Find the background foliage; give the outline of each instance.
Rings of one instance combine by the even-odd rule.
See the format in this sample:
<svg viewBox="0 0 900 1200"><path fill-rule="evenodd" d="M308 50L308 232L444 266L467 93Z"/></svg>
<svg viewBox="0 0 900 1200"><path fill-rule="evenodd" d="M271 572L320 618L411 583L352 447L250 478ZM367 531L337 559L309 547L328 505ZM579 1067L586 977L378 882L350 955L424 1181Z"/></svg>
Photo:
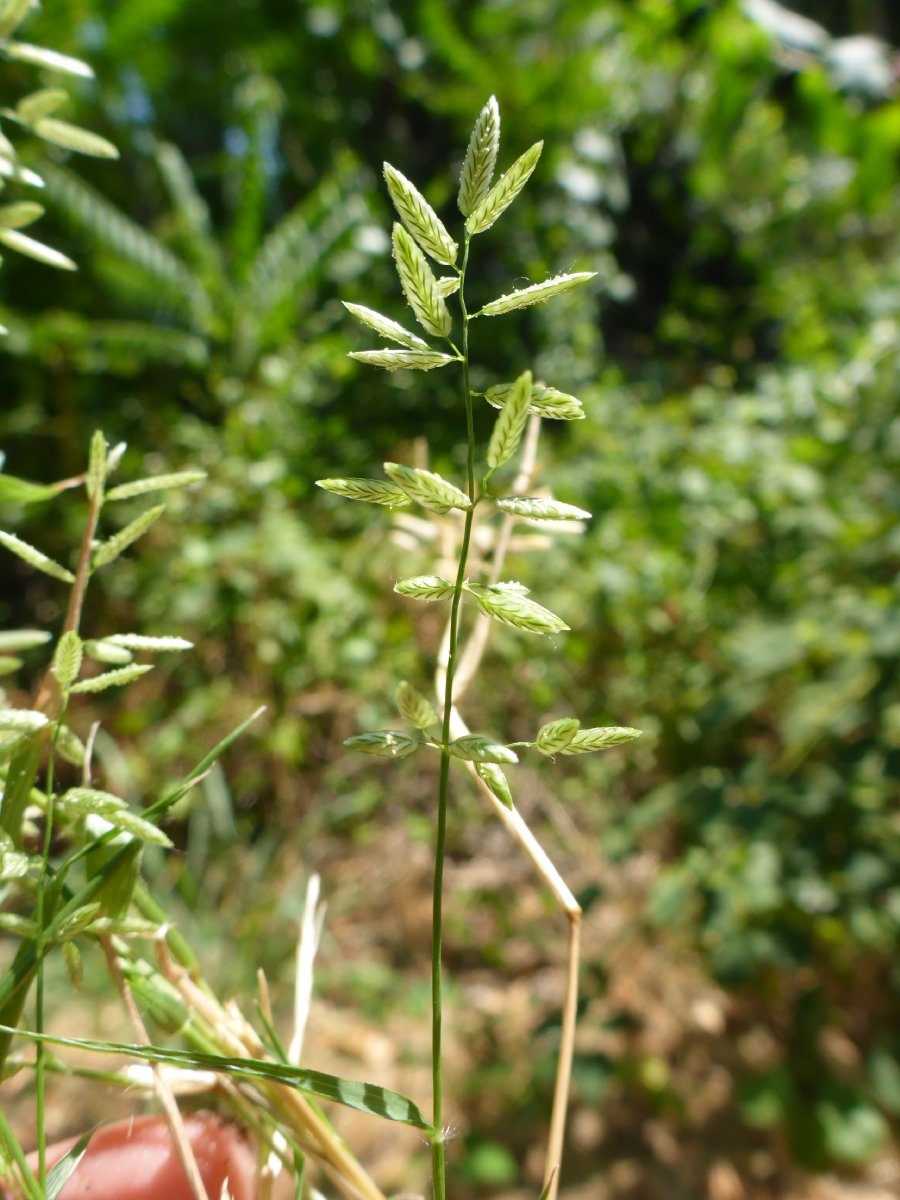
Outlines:
<svg viewBox="0 0 900 1200"><path fill-rule="evenodd" d="M886 1153L900 1108L898 931L900 927L900 709L898 312L900 305L897 58L870 42L835 42L787 20L776 5L547 0L450 6L431 0L333 0L214 5L205 0L65 0L31 19L28 36L91 59L100 86L77 86L68 115L121 148L118 164L42 160L49 204L40 234L81 264L65 278L7 258L0 276L1 320L10 330L0 367L0 437L14 474L44 480L76 472L93 428L128 442L139 471L200 466L212 479L201 495L176 502L143 551L113 575L95 620L123 611L196 640L199 654L104 718L113 733L144 748L116 763L138 793L198 739L209 742L261 701L270 705L267 734L235 755L185 829L187 856L173 883L190 904L201 894L238 906L210 852L241 828L255 892L275 963L286 945L260 880L288 825L309 863L334 867L375 836L375 821L397 815L413 838L428 823L409 773L398 783L335 755L341 737L384 716L395 678L415 676L430 636L383 587L392 565L367 517L312 494L316 476L358 474L427 438L432 460L452 470L459 424L439 379L426 402L402 375L376 387L344 355L358 340L337 300L392 295L379 167L385 157L422 182L437 209L452 201L448 171L488 93L498 94L508 148L547 139L541 177L491 245L497 282L589 267L599 270L594 302L529 311L475 351L485 363L527 362L583 399L588 421L549 436L542 452L560 495L596 513L588 533L553 550L540 598L579 630L533 663L500 638L482 688L485 724L515 696L525 737L544 716L580 712L645 728L638 751L566 778L556 799L539 771L530 776L534 804L546 806L599 931L605 904L627 911L624 939L694 973L678 1029L661 1033L657 994L630 994L603 934L588 941L588 1008L603 1037L587 1037L577 1078L576 1113L614 1105L621 1154L594 1131L576 1168L585 1178L639 1146L689 1193L716 1155L720 1125L772 1196L795 1168L857 1167ZM536 1035L536 1070L487 1106L474 1087L469 1109L488 1130L540 1119L553 1012ZM887 2L802 6L837 37L875 34L900 44L900 17ZM53 587L13 564L0 579L0 616L55 615ZM503 915L489 886L462 914L457 952L464 966L467 920L507 970ZM70 532L36 508L1 515L51 554L72 543ZM726 1067L728 1095L699 1115L689 1102L703 1061ZM470 1187L514 1181L514 1170L486 1137ZM667 1165L660 1123L700 1156ZM689 1004L711 994L719 1015L696 1027ZM400 942L387 947L388 972L405 968ZM370 973L361 994L391 995ZM459 833L459 861L476 849Z"/></svg>

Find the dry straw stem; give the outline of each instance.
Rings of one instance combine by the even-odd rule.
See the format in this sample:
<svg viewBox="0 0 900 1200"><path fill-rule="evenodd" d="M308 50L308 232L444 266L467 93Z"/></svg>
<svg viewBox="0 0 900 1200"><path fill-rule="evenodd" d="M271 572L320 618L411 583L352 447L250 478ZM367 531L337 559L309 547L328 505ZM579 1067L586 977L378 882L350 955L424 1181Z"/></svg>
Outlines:
<svg viewBox="0 0 900 1200"><path fill-rule="evenodd" d="M332 1182L351 1200L386 1200L385 1196L310 1102L294 1088L276 1081L258 1079L253 1086L263 1095L279 1125L284 1127L305 1152L313 1156ZM223 1006L216 998L193 981L188 972L169 958L163 942L158 945L161 972L180 993L185 1002L208 1026L213 1040L223 1055L266 1059L266 1053L255 1031L235 1005Z"/></svg>
<svg viewBox="0 0 900 1200"><path fill-rule="evenodd" d="M434 335L446 337L452 329L452 318L434 276L420 248L402 225L395 223L392 236L393 256L403 292L423 328Z"/></svg>
<svg viewBox="0 0 900 1200"><path fill-rule="evenodd" d="M196 1200L209 1200L191 1144L185 1130L181 1114L164 1072L158 1063L152 1065L153 1089L162 1108L176 1154ZM150 1046L152 1042L135 1003L134 998L123 975L113 940L109 935L103 935L100 940L109 970L140 1044Z"/></svg>

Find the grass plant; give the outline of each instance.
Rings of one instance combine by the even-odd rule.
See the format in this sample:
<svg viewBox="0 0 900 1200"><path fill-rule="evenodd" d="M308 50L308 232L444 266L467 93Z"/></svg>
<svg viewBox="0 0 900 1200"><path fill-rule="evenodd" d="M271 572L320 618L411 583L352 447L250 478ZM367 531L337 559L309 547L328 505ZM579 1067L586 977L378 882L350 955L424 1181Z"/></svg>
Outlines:
<svg viewBox="0 0 900 1200"><path fill-rule="evenodd" d="M505 578L506 556L520 534L582 527L591 514L534 487L541 420L579 420L583 411L577 398L533 377L528 364L480 392L473 390L471 327L552 299L592 280L590 270L557 275L472 307L468 289L477 238L491 230L528 182L541 157L539 141L495 179L500 141L500 112L493 96L478 117L465 155L457 199L463 224L457 241L419 190L395 167L385 164L385 182L398 217L392 232L393 257L402 291L425 337L377 311L349 301L347 310L386 344L352 353L357 360L388 371L457 371L466 461L461 486L422 466L385 462L383 478L328 478L318 482L328 492L395 510L419 509L454 547L453 571L404 577L393 588L400 596L447 607L446 627L434 668L433 700L405 680L397 685L396 705L405 727L357 733L346 743L360 752L393 760L431 751L440 757L435 811L431 959L431 1114L392 1090L301 1068L303 1014L286 1049L275 1026L263 981L255 1026L235 1005L223 1005L142 870L143 847L171 845L162 825L174 806L202 781L243 725L212 749L180 782L143 809L95 783L94 730L81 740L69 719L78 697L128 685L153 668L138 658L190 648L174 634L83 636L82 615L91 578L131 548L163 515L163 504L142 508L111 533L102 534L110 507L202 481L202 472L181 472L113 484L124 451L95 432L85 475L45 487L0 474L0 499L36 505L79 488L85 499L83 533L74 572L13 533L0 533L0 544L33 569L69 586L69 601L61 633L23 629L0 638L3 669L12 674L24 665L17 653L54 642L52 657L30 704L16 706L8 695L0 706L0 927L18 942L12 963L0 978L0 1078L25 1066L33 1068L39 1136L37 1168L33 1174L5 1123L0 1122L1 1173L29 1197L57 1195L85 1147L79 1143L53 1172L46 1159L46 1095L59 1046L116 1054L152 1065L150 1085L171 1124L190 1175L191 1156L171 1082L173 1069L211 1073L230 1108L256 1133L268 1164L261 1174L260 1195L266 1195L279 1168L291 1173L297 1196L314 1195L305 1163L350 1200L381 1200L382 1192L332 1130L319 1102L332 1101L420 1129L431 1143L433 1200L447 1199L444 1081L444 870L457 767L468 773L530 860L568 924L568 956L560 1056L550 1124L542 1198L555 1200L559 1183L576 1014L580 912L577 900L518 810L507 772L527 750L550 758L603 750L639 736L630 726L584 726L572 715L542 723L531 740L509 742L468 727L461 702L476 685L490 631L500 625L536 637L558 636L568 628L564 619L532 598L524 584ZM75 984L87 961L109 971L136 1031L133 1043L54 1037L47 1032L46 961L59 951ZM300 995L310 992L316 923L313 895L300 949ZM485 446L477 444L475 408L484 403L499 411ZM178 1038L178 1049L153 1041L150 1025Z"/></svg>

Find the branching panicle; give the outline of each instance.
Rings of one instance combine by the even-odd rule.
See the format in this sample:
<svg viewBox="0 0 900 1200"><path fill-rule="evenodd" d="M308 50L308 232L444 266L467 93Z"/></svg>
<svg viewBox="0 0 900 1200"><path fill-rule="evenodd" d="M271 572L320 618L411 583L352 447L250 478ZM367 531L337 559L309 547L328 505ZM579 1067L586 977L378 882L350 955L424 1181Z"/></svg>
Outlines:
<svg viewBox="0 0 900 1200"><path fill-rule="evenodd" d="M385 164L385 181L401 222L393 228L393 256L403 294L426 333L445 341L445 350L434 349L392 319L355 303L345 305L355 318L384 339L404 347L352 352L352 358L389 370L460 365L467 440L467 471L464 486L457 486L433 472L397 463L384 463L390 485L373 480L320 479L327 491L386 505L399 493L408 501L457 524L459 550L455 581L436 575L413 576L394 584L398 594L427 602L449 601L449 617L436 679L437 707L404 681L398 686L397 707L413 733L385 730L355 736L345 743L372 756L402 758L429 747L440 753L432 928L432 1035L433 1129L442 1127L442 934L443 874L451 760L461 760L482 787L565 910L572 930L561 1051L549 1140L544 1196L555 1200L577 1005L578 904L515 810L511 788L502 767L518 762L516 751L493 737L469 731L456 707L477 666L491 622L536 634L557 634L569 628L564 619L529 597L523 584L498 581L512 522L581 523L591 516L581 508L522 490L499 496L493 491L493 476L529 444L532 461L534 437L525 432L542 417L575 421L585 414L576 397L534 380L526 367L512 383L497 383L486 391L487 402L500 410L483 456L482 484L478 487L469 352L469 324L476 317L493 317L546 302L593 279L592 271L566 273L499 296L472 314L466 304L466 285L472 238L490 228L521 192L538 163L543 143L537 142L493 184L499 147L500 113L495 97L490 98L477 119L463 164L457 203L465 219L459 274L436 278L424 257L455 267L459 248L416 187L396 168ZM520 743L545 755L582 753L627 741L638 732L621 727L582 729L577 718L562 718L542 726L533 742ZM489 578L468 578L475 516L478 509L499 517ZM434 1200L445 1200L444 1138L432 1138ZM448 302L455 299L459 344L449 341L454 322ZM463 609L472 627L469 642L462 648Z"/></svg>

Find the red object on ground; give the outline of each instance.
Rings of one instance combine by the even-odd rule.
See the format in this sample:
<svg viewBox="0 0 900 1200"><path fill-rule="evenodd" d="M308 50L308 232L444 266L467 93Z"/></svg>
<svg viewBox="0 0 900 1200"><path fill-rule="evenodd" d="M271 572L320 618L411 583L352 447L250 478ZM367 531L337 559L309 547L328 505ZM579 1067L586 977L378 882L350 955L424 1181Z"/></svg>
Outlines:
<svg viewBox="0 0 900 1200"><path fill-rule="evenodd" d="M61 1192L61 1200L195 1200L175 1151L170 1133L163 1117L146 1115L99 1128L92 1136L86 1152ZM232 1200L253 1200L256 1190L256 1153L239 1128L209 1112L183 1116L185 1131L210 1200L220 1200L224 1183ZM71 1138L48 1147L47 1160L50 1167L79 1139ZM29 1155L29 1165L36 1169L36 1155Z"/></svg>

